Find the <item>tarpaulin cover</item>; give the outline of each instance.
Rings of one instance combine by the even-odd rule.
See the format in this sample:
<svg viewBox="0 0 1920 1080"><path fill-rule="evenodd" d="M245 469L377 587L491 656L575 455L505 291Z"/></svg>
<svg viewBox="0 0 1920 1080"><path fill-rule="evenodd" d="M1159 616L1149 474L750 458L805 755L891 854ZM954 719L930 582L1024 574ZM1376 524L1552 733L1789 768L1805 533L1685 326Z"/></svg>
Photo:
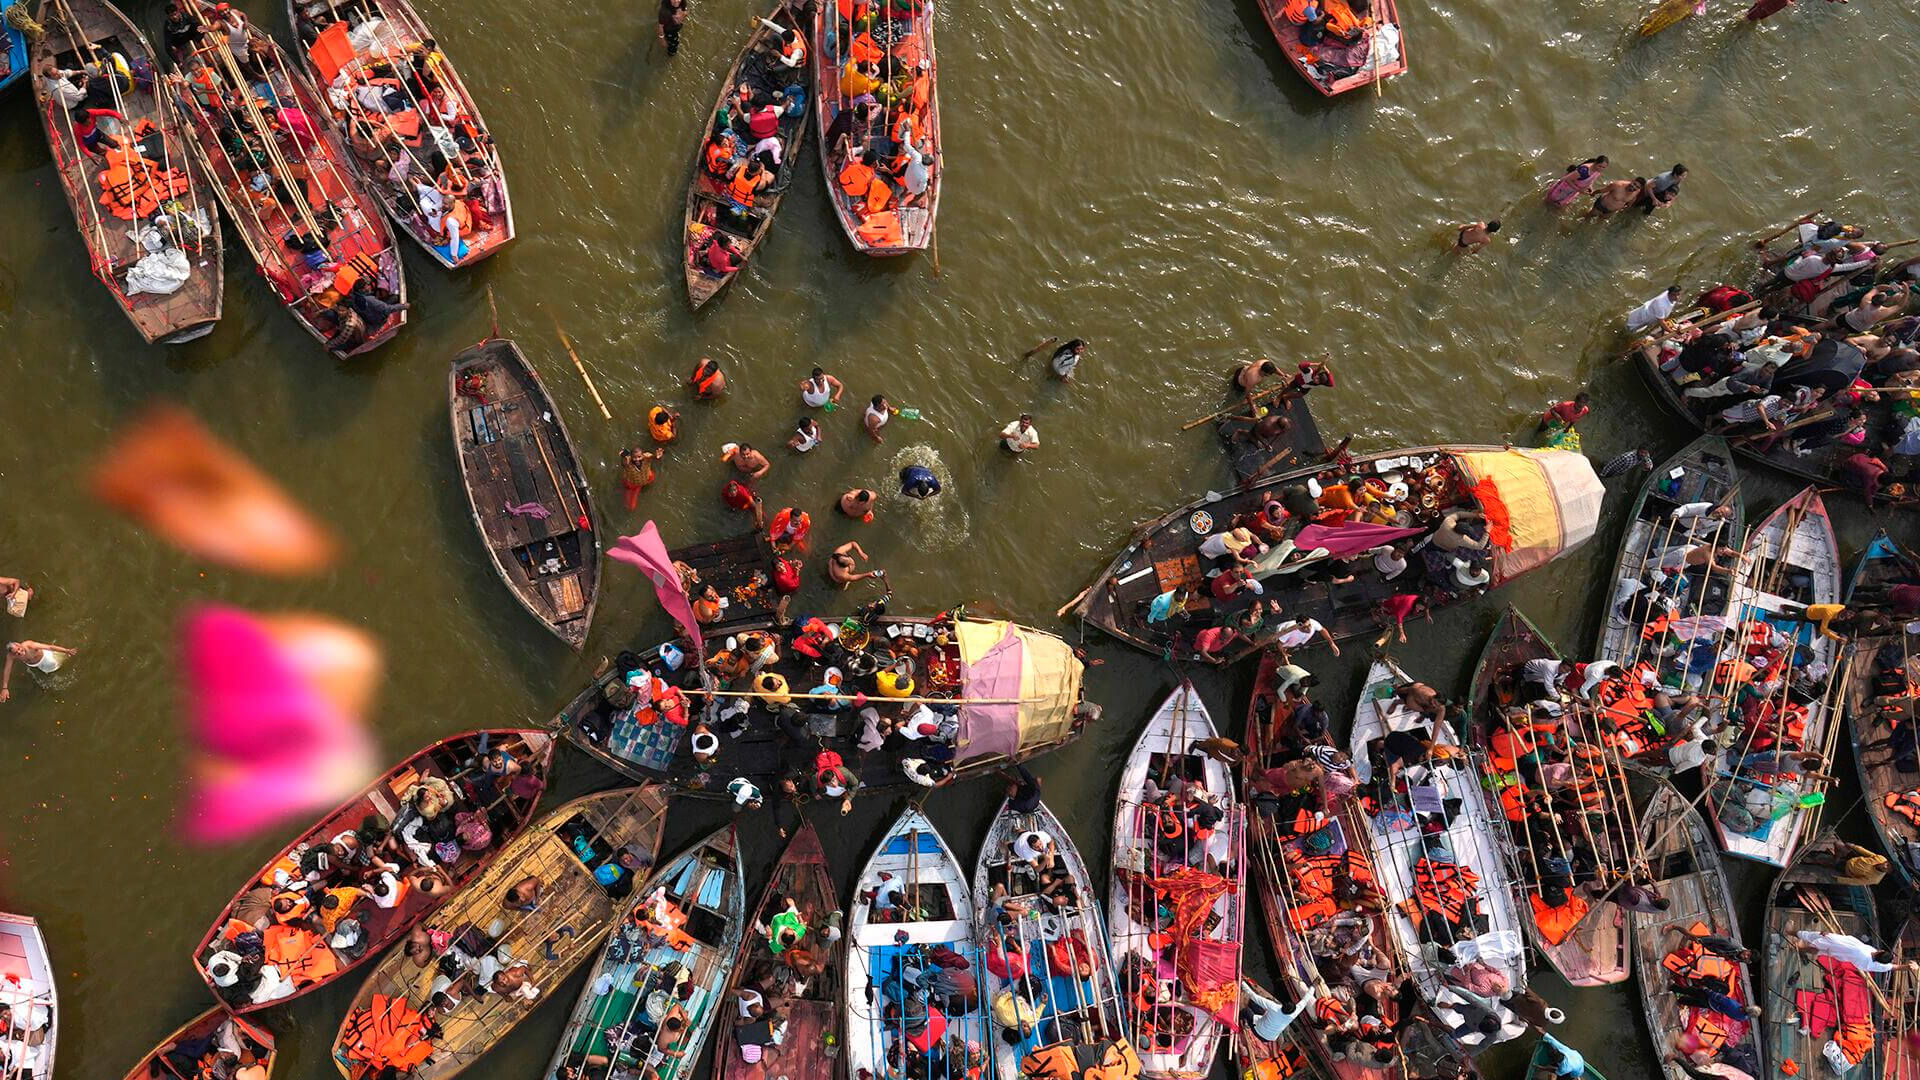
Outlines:
<svg viewBox="0 0 1920 1080"><path fill-rule="evenodd" d="M1020 699L1018 704L962 705L959 715L959 760L965 761L991 755L1012 756L1064 738L1072 728L1084 668L1064 639L1003 621L963 619L954 626L962 664L961 696L968 699Z"/></svg>
<svg viewBox="0 0 1920 1080"><path fill-rule="evenodd" d="M1326 547L1331 558L1344 558L1375 547L1390 544L1397 540L1418 534L1421 530L1373 524L1352 522L1334 526L1307 524L1295 539L1296 550L1304 552Z"/></svg>
<svg viewBox="0 0 1920 1080"><path fill-rule="evenodd" d="M1773 384L1773 392L1789 395L1790 390L1801 386L1816 387L1832 393L1851 385L1864 369L1866 358L1861 350L1847 342L1832 338L1824 338L1805 357L1793 360L1779 369Z"/></svg>
<svg viewBox="0 0 1920 1080"><path fill-rule="evenodd" d="M1560 450L1518 449L1464 452L1452 455L1488 519L1489 537L1494 547L1493 566L1495 582L1502 582L1538 567L1589 540L1597 525L1604 487L1585 455Z"/></svg>
<svg viewBox="0 0 1920 1080"><path fill-rule="evenodd" d="M1204 1010L1215 1014L1237 1001L1239 942L1209 941L1203 936L1218 899L1234 890L1234 884L1224 878L1186 866L1154 879L1154 890L1172 906L1172 918L1164 932L1171 942L1176 964L1191 1003Z"/></svg>

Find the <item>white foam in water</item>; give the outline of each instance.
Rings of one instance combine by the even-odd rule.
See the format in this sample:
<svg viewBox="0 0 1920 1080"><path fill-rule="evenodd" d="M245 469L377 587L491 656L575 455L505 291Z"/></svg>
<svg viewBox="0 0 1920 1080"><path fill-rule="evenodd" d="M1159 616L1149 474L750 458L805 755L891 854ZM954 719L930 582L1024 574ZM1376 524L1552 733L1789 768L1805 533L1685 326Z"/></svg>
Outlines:
<svg viewBox="0 0 1920 1080"><path fill-rule="evenodd" d="M949 549L957 547L969 534L968 515L956 489L953 478L936 449L927 444L914 444L900 449L893 455L882 491L884 505L883 512L903 519L921 545L928 549ZM900 495L898 477L900 470L913 465L925 466L935 473L943 487L939 494L927 499L914 499Z"/></svg>

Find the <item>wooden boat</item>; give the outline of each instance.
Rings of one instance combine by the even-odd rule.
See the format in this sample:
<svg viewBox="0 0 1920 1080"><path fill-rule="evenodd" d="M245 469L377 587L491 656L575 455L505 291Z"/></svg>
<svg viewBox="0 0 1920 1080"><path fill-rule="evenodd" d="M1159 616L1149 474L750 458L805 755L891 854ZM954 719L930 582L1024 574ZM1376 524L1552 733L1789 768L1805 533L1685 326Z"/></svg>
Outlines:
<svg viewBox="0 0 1920 1080"><path fill-rule="evenodd" d="M1904 628L1897 626L1888 634L1857 634L1853 641L1853 660L1846 686L1849 729L1867 812L1892 863L1910 886L1920 879L1920 827L1892 807L1907 805L1906 795L1920 788L1920 777L1897 768L1893 754L1876 748L1870 764L1868 746L1891 736L1893 720L1913 724L1913 700L1920 685L1920 664L1915 663ZM1856 561L1846 587L1846 602L1854 605L1857 592L1898 582L1920 582L1920 566L1883 531L1877 533Z"/></svg>
<svg viewBox="0 0 1920 1080"><path fill-rule="evenodd" d="M1885 1019L1890 1035L1882 1045L1882 1080L1915 1080L1920 1077L1920 1046L1914 1036L1920 1029L1920 974L1898 965L1889 977L1888 1002L1892 1014ZM1894 949L1894 963L1900 965L1920 960L1920 920L1910 915L1900 929Z"/></svg>
<svg viewBox="0 0 1920 1080"><path fill-rule="evenodd" d="M514 238L513 207L498 150L475 100L409 0L357 0L349 7L330 0L287 0L287 10L306 72L325 97L325 117L336 143L352 151L344 157L364 187L378 198L394 222L442 266L451 269L476 263L501 249ZM457 252L430 198L417 192L421 183L442 194L441 210L466 219L459 231ZM369 105L351 92L352 87L370 85L388 90L384 106Z"/></svg>
<svg viewBox="0 0 1920 1080"><path fill-rule="evenodd" d="M772 183L757 196L750 212L743 216L732 212L725 177L714 177L705 167L705 147L716 126L730 113L728 103L740 85L749 85L767 98L791 85L806 86L807 72L786 69L775 62L781 38L763 22L755 22L746 45L725 78L695 152L692 177L687 191L683 230L683 264L690 306L697 311L738 274L738 270L719 276L705 269L701 262L706 246L716 235L724 236L744 265L763 240L798 169L806 143L808 99L798 115L783 114L778 134L781 144L780 164ZM785 0L779 0L768 20L778 23L782 14L803 35L812 27L799 26L800 13ZM744 143L735 161L746 160L752 148ZM813 43L808 42L808 63L811 67Z"/></svg>
<svg viewBox="0 0 1920 1080"><path fill-rule="evenodd" d="M1289 740L1333 750L1323 731L1316 737L1294 726L1299 701L1279 694L1279 662L1269 651L1258 666L1243 739L1242 781L1254 808L1247 818L1249 845L1261 906L1287 998L1322 998L1328 990L1319 966L1322 955L1334 958L1326 937L1354 917L1364 920L1366 961L1397 981L1406 968L1385 911L1342 913L1333 896L1331 878L1336 871L1352 881L1357 894L1380 893L1368 843L1369 823L1358 798L1338 799L1323 820L1300 823L1291 804L1265 786L1262 774L1285 761L1281 748ZM1327 1032L1301 1017L1289 1029L1323 1074L1342 1080L1413 1080L1424 1075L1478 1075L1467 1053L1433 1017L1423 1015L1420 1022L1404 1027L1389 1054L1369 1053L1357 1041L1337 1048Z"/></svg>
<svg viewBox="0 0 1920 1080"><path fill-rule="evenodd" d="M694 1073L715 1018L725 1012L729 1025L736 1014L725 992L746 928L743 867L735 828L729 823L658 869L638 890L625 918L608 940L565 1027L547 1074L559 1076L566 1065L591 1073L606 1059L621 1067L638 1068L658 1056L654 1069L660 1080L684 1080ZM671 1038L677 1019L678 1039Z"/></svg>
<svg viewBox="0 0 1920 1080"><path fill-rule="evenodd" d="M1685 650L1666 656L1660 644L1679 640L1676 624L1691 633L1723 625L1732 583L1719 573L1673 576L1660 569L1663 554L1675 548L1710 542L1739 546L1744 540L1744 508L1738 493L1740 478L1724 439L1702 435L1649 474L1636 497L1610 580L1614 583L1595 644L1594 660L1611 660L1630 670L1644 662L1663 686L1686 692L1699 691L1703 674L1689 670ZM1697 739L1652 738L1629 759L1648 767L1681 770L1697 767L1704 754Z"/></svg>
<svg viewBox="0 0 1920 1080"><path fill-rule="evenodd" d="M254 92L257 70L243 70L221 31L208 29L184 57L176 56L176 72L168 82L182 108L191 147L263 278L292 316L339 359L363 355L392 339L407 322L404 306L372 324L349 312L348 293L364 284L383 303L406 304L404 269L378 204L350 174L345 147L312 129L325 106L310 84L291 69L273 39L249 25L249 50L256 63L266 69L270 102ZM253 139L245 162L230 153L226 132L271 130L271 137ZM207 0L182 0L199 25L211 28L217 17ZM287 240L299 233L317 245L318 270Z"/></svg>
<svg viewBox="0 0 1920 1080"><path fill-rule="evenodd" d="M561 414L537 374L512 340L494 336L456 355L449 374L448 398L453 440L470 509L498 575L525 608L577 652L581 649L591 626L600 588L600 547L597 510L573 442ZM543 513L521 512L537 505Z"/></svg>
<svg viewBox="0 0 1920 1080"><path fill-rule="evenodd" d="M1144 1076L1194 1080L1208 1075L1219 1047L1232 1033L1218 1018L1237 1010L1238 976L1244 928L1245 820L1227 765L1192 748L1195 742L1217 737L1219 733L1197 691L1185 681L1171 693L1147 723L1122 768L1115 821L1107 921L1115 964L1126 992L1131 996L1150 975L1153 1006L1130 1014L1129 1041L1139 1050ZM1203 795L1205 817L1195 817L1188 807L1172 808L1157 797L1178 779ZM1167 898L1169 888L1179 893L1173 924L1191 926L1193 931L1164 934L1155 914L1156 896ZM1164 831L1179 829L1180 851L1167 851L1159 844Z"/></svg>
<svg viewBox="0 0 1920 1080"><path fill-rule="evenodd" d="M1822 753L1830 765L1838 730L1836 685L1845 686L1842 642L1819 635L1812 625L1780 613L1797 606L1838 602L1841 594L1841 571L1834 530L1818 491L1808 487L1770 515L1754 529L1742 554L1742 574L1731 603L1741 625L1763 621L1789 641L1776 662L1785 665L1825 665L1826 677L1793 690L1792 703L1805 708L1802 748ZM1793 774L1737 768L1735 763L1752 747L1752 731L1738 733L1732 745L1709 759L1703 778L1709 785L1707 808L1725 852L1779 866L1788 865L1801 837L1805 808L1785 809L1787 803L1824 790L1826 782ZM1728 823L1734 803L1766 809L1753 829L1740 829ZM1736 641L1750 653L1761 646L1752 629L1740 626ZM1773 693L1766 708L1777 711L1780 694Z"/></svg>
<svg viewBox="0 0 1920 1080"><path fill-rule="evenodd" d="M1735 453L1767 467L1821 485L1840 489L1859 497L1862 490L1839 469L1839 463L1859 449L1836 441L1802 456L1787 448L1784 442L1760 452L1751 441L1736 439L1731 444ZM1660 371L1657 344L1634 350L1630 357L1662 408L1670 415L1705 433L1718 427L1718 413L1693 408L1673 380ZM1857 348L1838 338L1824 339L1804 363L1811 367L1857 367L1865 361ZM1874 503L1879 506L1906 506L1920 503L1920 484L1886 478ZM1896 435L1899 419L1890 412L1891 395L1887 401L1859 405L1868 417L1869 430ZM1822 410L1806 414L1806 420L1822 415ZM1788 384L1783 381L1776 392L1783 392ZM1782 379L1788 375L1788 368L1782 365Z"/></svg>
<svg viewBox="0 0 1920 1080"><path fill-rule="evenodd" d="M859 0L848 5L855 17L850 23L837 5L816 5L813 43L818 50L814 65L819 140L826 190L838 221L856 251L867 256L894 256L928 248L932 244L944 171L933 32L934 4L925 0ZM844 70L861 56L878 56L880 80L890 85L889 99L909 102L914 142L922 154L928 174L927 190L903 203L901 185L888 182L889 198L883 209L869 210L875 203L865 192L852 199L845 194L840 178L849 156L829 136L840 113L852 100L843 89ZM876 109L866 130L852 130L849 142L882 161L892 157L898 118Z"/></svg>
<svg viewBox="0 0 1920 1080"><path fill-rule="evenodd" d="M121 145L103 139L99 158L82 148L68 110L51 98L44 78L33 78L37 107L62 185L94 273L147 342L175 344L206 336L220 317L224 282L221 226L208 176L189 150L170 95L157 92L153 51L146 38L117 8L100 0L42 0L36 18L48 31L32 50L31 67L80 70L91 64L127 63L135 78L91 79L89 89L109 91L96 102L125 116L136 131L153 131ZM135 220L147 222L164 212L167 226L147 230L158 249L153 251L131 236Z"/></svg>
<svg viewBox="0 0 1920 1080"><path fill-rule="evenodd" d="M433 777L446 783L459 797L452 814L484 810L492 842L476 851L461 844L455 861L431 863L445 873L445 885L460 887L480 873L528 823L548 778L554 744L547 732L532 730L491 730L468 733L436 742L394 767L369 787L327 815L281 851L247 882L214 922L193 953L194 967L215 997L239 1015L276 1005L327 986L392 944L435 909L452 889L435 896L403 884L392 907L381 907L371 892L349 897L353 919L362 927L360 941L338 948L316 935L297 962L271 966L276 974L262 979L261 967L239 964L232 938L272 925L272 903L290 881L299 879L303 854L324 850L336 837L362 829L369 820L399 825L415 787ZM487 760L496 750L509 754L518 770L510 779L498 776ZM208 966L223 953L227 957L217 978ZM314 973L282 975L282 970Z"/></svg>
<svg viewBox="0 0 1920 1080"><path fill-rule="evenodd" d="M1666 965L1669 955L1680 952L1674 963L1685 964L1687 940L1683 932L1710 933L1741 941L1738 916L1718 854L1698 812L1669 782L1651 772L1640 772L1641 783L1654 789L1639 819L1648 869L1647 883L1671 905L1662 913L1635 913L1634 951L1639 970L1640 994L1663 1080L1689 1080L1677 1064L1663 1060L1674 1039L1705 1014L1674 1000L1672 973ZM1744 1003L1757 1003L1747 965L1729 961L1734 973L1729 994ZM1733 1022L1727 1033L1730 1042L1758 1053L1759 1039L1751 1024Z"/></svg>
<svg viewBox="0 0 1920 1080"><path fill-rule="evenodd" d="M1338 640L1376 632L1394 623L1383 607L1390 598L1416 593L1420 605L1436 608L1499 586L1583 544L1593 533L1603 490L1587 458L1569 451L1468 446L1432 447L1362 456L1341 469L1315 465L1290 470L1228 493L1212 492L1139 528L1099 578L1068 606L1086 622L1140 649L1195 660L1195 635L1246 613L1256 599L1277 601L1285 614L1257 630L1253 641L1239 640L1216 651L1217 662L1235 662L1277 639L1279 620L1310 616ZM1198 553L1207 537L1255 520L1269 500L1310 498L1307 481L1324 482L1319 521L1276 543L1254 562L1251 572L1266 590L1261 598L1244 591L1222 602L1209 597L1207 560ZM1491 557L1470 568L1459 568L1451 554L1430 546L1406 555L1407 568L1393 580L1383 579L1367 553L1380 544L1420 545L1454 511L1482 513L1507 523L1490 542ZM1377 517L1392 515L1394 526L1335 522L1330 506L1357 485L1380 498ZM1174 590L1188 591L1184 610L1155 624L1147 620L1153 599ZM1354 580L1331 585L1350 562ZM1341 475L1355 478L1348 484L1333 483Z"/></svg>
<svg viewBox="0 0 1920 1080"><path fill-rule="evenodd" d="M1526 1074L1527 1080L1551 1080L1559 1075L1558 1070L1561 1060L1544 1036L1537 1042L1529 1060L1528 1070ZM1580 1080L1606 1080L1605 1076L1589 1062L1586 1062Z"/></svg>
<svg viewBox="0 0 1920 1080"><path fill-rule="evenodd" d="M1353 64L1341 63L1334 71L1320 67L1324 53L1348 51L1326 43L1309 48L1300 41L1300 25L1285 17L1286 0L1257 0L1263 16L1287 60L1306 82L1323 96L1334 97L1404 73L1409 69L1400 17L1394 0L1374 0L1373 6L1381 27L1392 27L1391 49L1383 49L1380 57L1374 57L1372 47L1379 29L1369 27L1367 56L1364 62Z"/></svg>
<svg viewBox="0 0 1920 1080"><path fill-rule="evenodd" d="M982 973L984 999L991 1003L1006 989L1039 1008L1033 1029L1011 1044L1004 1037L991 1041L995 1073L999 1080L1021 1080L1024 1059L1036 1049L1055 1044L1101 1044L1124 1038L1129 1030L1124 996L1116 979L1095 882L1067 830L1043 802L1031 814L1017 812L1004 802L987 829L972 881L979 943L987 955L1022 956L1024 964L1003 977L990 969ZM1037 869L1031 853L1037 848L1055 863L1049 871Z"/></svg>
<svg viewBox="0 0 1920 1080"><path fill-rule="evenodd" d="M13 1031L25 1033L23 1038L12 1038L0 1031L0 1075L21 1080L50 1080L53 1074L60 1016L55 975L43 934L35 918L0 911L0 1006L11 1010Z"/></svg>
<svg viewBox="0 0 1920 1080"><path fill-rule="evenodd" d="M526 998L527 986L548 993L597 950L622 919L627 903L657 853L668 797L658 786L645 785L593 794L562 805L506 846L490 867L444 902L427 929L449 935L443 948L431 942L422 963L409 956L405 947L393 949L376 965L350 1006L332 1048L333 1063L348 1080L363 1080L391 1065L410 1080L442 1080L462 1072L494 1046L539 1004ZM519 991L495 990L483 996L465 989L468 976L479 978L489 957L499 975L526 967ZM463 994L450 1007L430 1005L435 973L449 956L466 969L453 989ZM507 892L530 876L540 883L537 908L529 912L508 903Z"/></svg>
<svg viewBox="0 0 1920 1080"><path fill-rule="evenodd" d="M198 1069L199 1057L190 1055L191 1050L200 1046L234 1045L238 1047L242 1068L236 1080L270 1080L276 1057L274 1036L265 1029L216 1005L179 1028L125 1074L125 1080L151 1080L155 1077L190 1077L203 1075ZM169 1062L168 1054L180 1054ZM231 1031L221 1031L231 1023Z"/></svg>
<svg viewBox="0 0 1920 1080"><path fill-rule="evenodd" d="M978 979L986 969L976 942L975 906L961 866L937 831L919 809L909 807L894 821L856 879L845 933L847 954L845 973L846 1041L843 1068L847 1077L884 1075L890 1058L920 1052L905 1042L933 1028L932 1015L919 1013L922 1003L939 1010L948 1042L987 1044L998 1035L988 1029L988 1003L978 994L966 1005L950 995L908 999L898 974L905 966L926 967L936 954L949 966L957 959ZM968 1067L986 1067L984 1055Z"/></svg>
<svg viewBox="0 0 1920 1080"><path fill-rule="evenodd" d="M1235 1051L1242 1080L1290 1080L1295 1077L1312 1080L1325 1075L1291 1028L1282 1032L1277 1040L1269 1040L1260 1036L1244 1015L1235 1033ZM1259 1003L1264 1007L1286 1009L1273 992L1249 978L1241 980L1241 998L1243 1003Z"/></svg>
<svg viewBox="0 0 1920 1080"><path fill-rule="evenodd" d="M1523 899L1521 921L1538 952L1574 986L1606 985L1624 981L1631 973L1628 914L1609 898L1592 904L1570 889L1572 905L1587 904L1587 910L1554 942L1555 931L1542 926L1541 919L1559 908L1547 904L1542 888L1543 873L1537 846L1550 842L1561 847L1564 839L1557 833L1540 835L1538 841L1522 829L1509 843L1510 871ZM1521 671L1529 660L1561 658L1558 651L1529 619L1511 606L1503 614L1476 663L1468 706L1471 744L1490 749L1493 734L1502 730L1504 711L1516 705ZM1495 779L1496 807L1502 792L1517 786L1524 792L1527 784L1514 773L1498 773L1490 752L1488 771ZM1612 861L1618 841L1609 834L1594 838L1596 858ZM1568 735L1577 737L1581 730L1577 724L1568 725Z"/></svg>
<svg viewBox="0 0 1920 1080"><path fill-rule="evenodd" d="M876 616L865 612L833 628L837 636L817 650L819 661L805 654L813 641L807 624L779 631L768 621L734 630L736 640L756 632L776 636L781 659L768 667L795 692L825 687L829 668L843 673L842 690L879 696L876 675L899 658L911 657L916 694L938 700L1020 700L1019 704L963 706L955 720L953 773L967 775L1026 759L1070 742L1099 710L1081 701L1083 666L1066 642L1051 634L999 620ZM686 660L681 647L655 647L639 654L623 653L559 714L556 722L579 746L611 768L638 779L665 782L700 797L728 797L719 786L709 786L709 776L745 776L770 795L797 764L787 743L764 712L755 711L743 735L720 740L712 762L701 766L692 755L699 724L650 723L651 706L638 700L629 683L643 672L677 686L687 677L674 666ZM916 785L908 764L925 760L910 742L865 753L856 750L865 722L857 710L810 704L807 722L821 749L835 753L860 777L862 792ZM690 694L688 706L719 727L718 710ZM708 637L709 649L724 662L740 650L724 650L724 638Z"/></svg>
<svg viewBox="0 0 1920 1080"><path fill-rule="evenodd" d="M1836 1055L1848 1062L1848 1075L1882 1077L1880 1043L1888 1020L1879 1004L1886 992L1886 974L1866 974L1843 960L1826 963L1795 948L1799 931L1850 935L1876 949L1882 947L1878 914L1869 888L1839 883L1837 869L1820 857L1841 841L1830 827L1814 838L1772 882L1767 899L1764 960L1770 1001L1763 1020L1767 1059L1780 1076L1787 1062L1795 1062L1802 1077L1838 1073ZM1803 999L1820 994L1838 1011L1837 1020L1809 1022L1811 1004ZM1835 1030L1851 1035L1842 1046ZM1826 910L1815 910L1807 905L1811 902Z"/></svg>
<svg viewBox="0 0 1920 1080"><path fill-rule="evenodd" d="M1412 710L1395 692L1413 681L1390 658L1373 662L1360 694L1351 730L1349 754L1361 786L1373 794L1366 838L1398 952L1430 1001L1444 1006L1447 993L1435 952L1422 946L1431 941L1457 951L1470 941L1477 957L1504 972L1515 991L1527 988L1526 952L1508 870L1508 836L1485 802L1481 781L1485 761L1470 760L1450 726ZM1409 732L1455 752L1453 761L1409 766L1398 775L1405 782L1388 789L1374 769L1377 742L1393 731ZM1447 920L1439 888L1423 889L1421 881L1448 876L1457 868L1473 878L1469 885L1461 875L1466 897L1458 920ZM1473 1054L1526 1033L1526 1025L1515 1020L1489 1036L1476 1032L1459 1040ZM1458 807L1450 814L1419 809L1436 796L1440 806ZM1442 936L1423 931L1423 926L1446 928ZM1452 856L1433 857L1435 845Z"/></svg>
<svg viewBox="0 0 1920 1080"><path fill-rule="evenodd" d="M839 905L835 880L815 826L804 816L774 868L755 912L752 925L778 933L790 899L803 928L798 945L784 946L781 954L771 951L770 938L757 932L745 935L733 964L725 1002L745 988L782 1001L780 1018L785 1024L780 1044L770 1044L774 1032L764 1018L719 1024L713 1072L720 1080L764 1080L772 1074L793 1080L835 1080L841 1032L841 947L828 937L828 925L838 928ZM790 961L794 947L803 950L822 970L805 978ZM745 1055L757 1049L758 1059L749 1063Z"/></svg>

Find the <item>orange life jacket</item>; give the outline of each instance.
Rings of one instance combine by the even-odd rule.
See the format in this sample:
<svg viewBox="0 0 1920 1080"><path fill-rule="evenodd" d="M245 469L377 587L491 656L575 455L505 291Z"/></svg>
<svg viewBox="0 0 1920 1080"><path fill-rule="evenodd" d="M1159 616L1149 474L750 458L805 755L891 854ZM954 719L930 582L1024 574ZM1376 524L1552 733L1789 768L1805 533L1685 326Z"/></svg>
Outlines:
<svg viewBox="0 0 1920 1080"><path fill-rule="evenodd" d="M1530 811L1526 796L1528 791L1523 785L1516 783L1501 788L1498 795L1498 800L1504 815L1508 821L1517 823L1523 821Z"/></svg>
<svg viewBox="0 0 1920 1080"><path fill-rule="evenodd" d="M1909 790L1900 792L1892 792L1882 797L1883 804L1888 811L1901 817L1916 827L1920 829L1920 791Z"/></svg>
<svg viewBox="0 0 1920 1080"><path fill-rule="evenodd" d="M1528 894L1536 926L1543 939L1551 945L1558 945L1564 942L1588 912L1589 906L1586 900L1576 894L1569 892L1567 902L1559 907L1548 906L1538 892Z"/></svg>
<svg viewBox="0 0 1920 1080"><path fill-rule="evenodd" d="M757 186L757 177L750 177L744 167L730 178L728 186L728 195L736 202L748 208L752 207Z"/></svg>
<svg viewBox="0 0 1920 1080"><path fill-rule="evenodd" d="M1502 772L1511 772L1517 769L1519 759L1533 753L1537 748L1534 725L1504 726L1493 732L1489 742L1489 760L1496 770Z"/></svg>
<svg viewBox="0 0 1920 1080"><path fill-rule="evenodd" d="M1459 925L1476 901L1475 892L1480 880L1473 870L1455 863L1439 862L1423 856L1414 866L1415 883L1413 897L1420 908L1440 915L1450 923Z"/></svg>
<svg viewBox="0 0 1920 1080"><path fill-rule="evenodd" d="M799 68L805 64L807 55L807 46L804 36L796 33L790 44L783 38L780 53L781 60L787 65L794 68Z"/></svg>
<svg viewBox="0 0 1920 1080"><path fill-rule="evenodd" d="M371 283L376 280L379 270L379 262L370 252L361 251L341 264L335 272L332 283L332 288L343 296L351 292L354 287L363 277Z"/></svg>
<svg viewBox="0 0 1920 1080"><path fill-rule="evenodd" d="M839 173L838 182L843 194L852 199L859 199L865 195L874 177L874 170L863 162L855 160L848 163Z"/></svg>
<svg viewBox="0 0 1920 1080"><path fill-rule="evenodd" d="M286 890L276 894L273 898L273 917L276 922L284 923L303 919L311 910L311 902L303 891ZM293 906L284 913L278 910L278 903L282 898L294 900Z"/></svg>
<svg viewBox="0 0 1920 1080"><path fill-rule="evenodd" d="M1737 970L1731 961L1707 950L1698 942L1690 940L1665 955L1661 965L1682 983L1696 984L1706 979L1717 979L1730 986L1734 984ZM1691 933L1702 934L1708 933L1710 929L1705 923L1696 921L1689 929Z"/></svg>
<svg viewBox="0 0 1920 1080"><path fill-rule="evenodd" d="M704 397L710 393L712 384L720 375L719 365L710 359L704 359L699 362L691 376L689 381L696 396Z"/></svg>
<svg viewBox="0 0 1920 1080"><path fill-rule="evenodd" d="M705 167L707 172L715 178L723 178L729 169L733 156L731 144L724 140L715 139L708 142L705 149Z"/></svg>

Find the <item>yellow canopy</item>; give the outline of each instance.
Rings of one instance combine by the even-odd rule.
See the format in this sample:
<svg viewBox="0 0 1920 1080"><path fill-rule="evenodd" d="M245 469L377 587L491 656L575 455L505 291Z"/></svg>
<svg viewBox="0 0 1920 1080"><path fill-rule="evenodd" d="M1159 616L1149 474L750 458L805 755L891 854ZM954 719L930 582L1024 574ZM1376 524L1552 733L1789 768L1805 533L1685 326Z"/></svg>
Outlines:
<svg viewBox="0 0 1920 1080"><path fill-rule="evenodd" d="M963 705L960 711L959 758L964 761L988 755L1017 756L1065 738L1071 730L1085 666L1074 656L1070 645L1057 636L1001 620L964 619L956 625L955 632L963 666L961 696L968 699L1021 699L1018 705Z"/></svg>
<svg viewBox="0 0 1920 1080"><path fill-rule="evenodd" d="M1453 456L1467 478L1469 487L1488 519L1489 538L1494 542L1494 582L1506 581L1546 563L1591 538L1597 524L1604 487L1584 454L1550 448L1461 452Z"/></svg>

